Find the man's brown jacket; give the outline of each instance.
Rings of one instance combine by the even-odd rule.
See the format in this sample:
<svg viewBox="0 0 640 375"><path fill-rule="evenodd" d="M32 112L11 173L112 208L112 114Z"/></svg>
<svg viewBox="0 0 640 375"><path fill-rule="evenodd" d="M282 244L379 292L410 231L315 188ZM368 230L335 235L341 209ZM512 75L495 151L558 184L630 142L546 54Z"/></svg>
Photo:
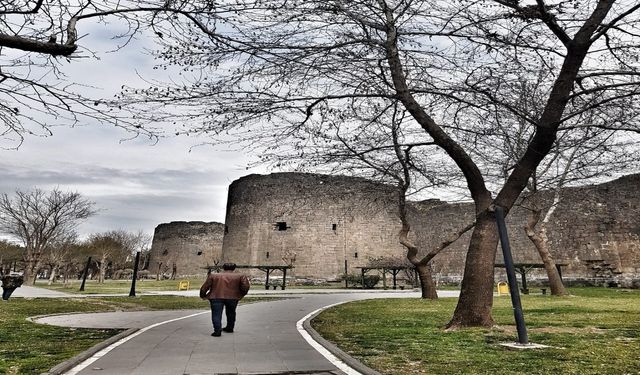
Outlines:
<svg viewBox="0 0 640 375"><path fill-rule="evenodd" d="M250 286L249 280L245 275L231 271L224 271L220 273L211 273L206 280L200 289L200 298L213 299L234 299L239 300L248 293Z"/></svg>

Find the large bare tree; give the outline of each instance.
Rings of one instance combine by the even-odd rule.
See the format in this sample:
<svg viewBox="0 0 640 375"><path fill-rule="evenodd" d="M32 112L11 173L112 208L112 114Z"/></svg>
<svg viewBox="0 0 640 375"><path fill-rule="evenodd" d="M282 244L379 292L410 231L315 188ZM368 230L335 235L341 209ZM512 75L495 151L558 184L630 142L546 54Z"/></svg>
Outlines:
<svg viewBox="0 0 640 375"><path fill-rule="evenodd" d="M13 197L5 193L0 196L0 232L9 235L22 242L24 249L24 279L26 283L33 285L41 264L41 260L54 241L68 237L80 223L95 214L94 203L75 192L66 192L56 189L48 192L36 188L30 191L16 191Z"/></svg>
<svg viewBox="0 0 640 375"><path fill-rule="evenodd" d="M498 238L494 221L494 206L500 206L509 211L544 158L549 155L559 134L588 126L619 132L638 132L638 59L640 4L626 0L570 0L562 2L503 0L468 1L402 0L325 1L309 0L242 0L223 2L197 0L188 2L166 1L161 6L154 2L99 3L108 7L93 8L96 2L82 4L80 11L40 12L47 3L36 1L38 15L45 15L47 26L34 32L31 24L34 8L10 10L2 21L12 37L27 29L27 37L42 38L45 34L67 35L63 44L77 44L76 24L82 20L121 16L132 23L131 36L143 24L165 45L158 55L169 66L180 66L184 78L126 90L121 98L125 109L131 111L142 130L147 124L177 126L176 134L205 134L228 140L227 134L242 144L262 150L278 147L303 153L307 140L329 121L339 120L333 111L364 106L377 99L398 100L429 139L456 168L475 206L476 220L470 242L460 298L449 327L492 325L493 262ZM489 145L496 134L495 108L501 108L502 121L525 121L531 136L502 181L495 180L492 168L475 149L481 144ZM537 80L543 68L545 75L539 86L544 102L526 111L515 106L522 90L521 80ZM599 112L592 123L571 122L587 110ZM24 17L19 27L11 28L13 17ZM24 134L7 122L9 132ZM4 113L15 119L8 104ZM54 8L65 4L52 2Z"/></svg>
<svg viewBox="0 0 640 375"><path fill-rule="evenodd" d="M552 149L532 174L517 204L528 212L528 219L523 229L537 250L544 265L552 295L565 295L566 291L555 263L555 255L551 251L549 235L554 230L550 225L553 216L564 197L566 187L577 186L600 181L627 172L634 171L640 163L637 139L629 139L606 127L592 127L580 125L597 123L601 116L602 111L607 109L603 106L587 110L566 121L563 126L572 130L559 132ZM483 139L475 140L476 147L472 150L474 157L484 161L488 176L495 174L489 180L504 181L524 151L535 134L524 118L511 116L504 108L491 106L490 115L493 119L496 138L490 140L492 144L485 144ZM513 101L512 107L523 113L533 113L543 107L546 100L545 93L541 88L548 77L546 71L541 70L538 76L529 79L519 78L521 90L517 92L519 97ZM624 123L627 114L612 107L607 115L609 123Z"/></svg>
<svg viewBox="0 0 640 375"><path fill-rule="evenodd" d="M168 0L25 0L21 1L3 1L0 5L0 148L18 148L28 135L46 136L51 135L56 125L70 126L92 124L107 124L125 129L134 137L140 135L155 138L163 132L149 124L144 127L128 115L119 111L117 105L111 101L111 92L106 98L88 94L94 87L86 87L64 72L73 72L67 66L81 59L91 59L95 62L96 70L100 70L99 56L93 43L105 42L96 38L108 38L113 53L128 45L133 38L163 38L162 34L153 32L151 28L158 22L178 22L187 20L195 14L216 15L211 5L204 7L191 7L188 2ZM87 38L89 30L100 36ZM121 77L109 77L111 81ZM131 66L131 73L137 69Z"/></svg>
<svg viewBox="0 0 640 375"><path fill-rule="evenodd" d="M417 199L438 189L451 188L450 178L455 179L456 173L442 161L443 155L438 153L436 145L430 141L397 101L372 100L367 105L335 111L333 121L327 121L326 126L318 128L301 152L283 153L281 149L262 154L262 160L274 164L295 166L299 170L321 170L325 172L360 176L394 186L397 197L397 214L400 220L399 241L407 250L406 256L409 263L416 268L420 282L422 298L437 299L435 284L431 272L431 260L473 227L473 220L460 228L453 228L447 233L443 233L442 242L430 244L418 244L411 236L411 220L420 220L420 212L411 209L409 199Z"/></svg>
<svg viewBox="0 0 640 375"><path fill-rule="evenodd" d="M408 0L332 1L240 1L216 3L216 15L196 15L187 23L156 23L153 30L170 38L164 38L165 48L157 54L169 65L177 64L183 68L186 78L174 84L157 83L144 90L132 87L122 94L130 109L151 122L183 122L183 134L231 135L250 147L263 150L278 147L303 153L308 140L329 121L339 120L334 111L364 106L379 98L399 101L425 134L446 156L447 162L455 165L475 206L476 219L468 250L460 298L449 327L492 325L493 265L498 238L495 222L494 206L510 210L542 161L549 155L559 134L587 127L607 129L617 132L638 132L638 102L640 70L638 63L640 3L621 0L572 0L561 2L502 0L444 2ZM503 180L494 179L496 169L474 150L482 143L497 149L495 109L499 107L503 122L525 121L530 137ZM541 68L545 77L538 86L544 102L525 111L515 105L523 89L522 80L539 80ZM599 112L592 123L571 122L587 110ZM195 2L189 6L205 8L207 2Z"/></svg>

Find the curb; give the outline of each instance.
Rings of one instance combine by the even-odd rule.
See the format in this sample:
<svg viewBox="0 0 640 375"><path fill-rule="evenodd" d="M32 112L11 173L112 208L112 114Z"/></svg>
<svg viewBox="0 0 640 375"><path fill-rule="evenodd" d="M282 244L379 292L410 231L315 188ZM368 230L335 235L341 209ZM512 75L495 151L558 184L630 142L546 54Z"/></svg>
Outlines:
<svg viewBox="0 0 640 375"><path fill-rule="evenodd" d="M321 309L312 315L302 323L304 329L314 340L350 367L364 375L382 375L382 374L370 368L340 349L335 345L322 337L316 330L311 327L310 321L326 309Z"/></svg>
<svg viewBox="0 0 640 375"><path fill-rule="evenodd" d="M68 371L80 363L91 357L96 353L114 343L138 331L140 328L130 328L97 344L81 353L55 366L46 372L39 375L59 375Z"/></svg>

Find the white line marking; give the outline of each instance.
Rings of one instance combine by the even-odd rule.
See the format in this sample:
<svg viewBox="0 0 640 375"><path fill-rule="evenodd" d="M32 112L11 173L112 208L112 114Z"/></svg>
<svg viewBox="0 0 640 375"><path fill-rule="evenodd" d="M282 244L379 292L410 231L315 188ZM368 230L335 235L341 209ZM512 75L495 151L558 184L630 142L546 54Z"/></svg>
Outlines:
<svg viewBox="0 0 640 375"><path fill-rule="evenodd" d="M182 317L176 318L161 322L150 325L139 330L131 335L127 336L103 349L97 352L91 357L82 362L64 374L65 375L75 375L90 365L104 356L112 350L133 338L151 329L159 326L165 324L181 320L208 313L208 310L203 312L197 313Z"/></svg>
<svg viewBox="0 0 640 375"><path fill-rule="evenodd" d="M314 311L308 314L296 323L296 328L306 341L317 351L339 369L349 375L362 375L361 373L349 366L330 352L311 337L307 331L303 328L303 322L305 321L315 314L327 309L351 301L346 301L325 306Z"/></svg>

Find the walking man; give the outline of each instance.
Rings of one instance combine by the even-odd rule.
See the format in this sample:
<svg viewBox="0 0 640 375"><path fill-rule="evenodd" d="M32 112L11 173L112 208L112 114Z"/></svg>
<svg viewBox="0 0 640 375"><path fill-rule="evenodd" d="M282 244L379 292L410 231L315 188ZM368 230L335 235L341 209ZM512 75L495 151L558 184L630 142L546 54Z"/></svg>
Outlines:
<svg viewBox="0 0 640 375"><path fill-rule="evenodd" d="M200 289L200 298L207 299L210 301L212 316L212 322L214 331L211 335L215 337L220 337L222 331L232 333L234 329L236 318L236 310L239 300L243 298L249 291L250 285L248 278L242 274L234 272L236 265L235 263L224 263L222 273L210 273ZM222 314L223 309L225 309L227 325L222 329Z"/></svg>

